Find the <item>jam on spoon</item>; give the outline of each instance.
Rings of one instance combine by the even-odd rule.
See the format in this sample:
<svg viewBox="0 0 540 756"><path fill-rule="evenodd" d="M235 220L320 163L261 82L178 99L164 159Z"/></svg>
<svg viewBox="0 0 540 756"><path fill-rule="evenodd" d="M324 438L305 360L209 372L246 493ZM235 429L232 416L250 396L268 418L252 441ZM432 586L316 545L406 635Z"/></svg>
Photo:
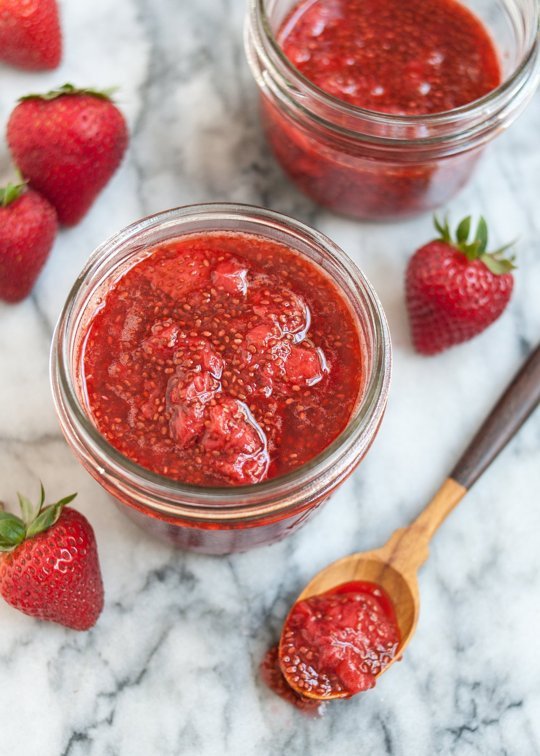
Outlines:
<svg viewBox="0 0 540 756"><path fill-rule="evenodd" d="M321 699L344 698L374 687L376 677L395 657L401 639L391 601L381 586L368 582L348 582L324 594L311 596L296 603L291 610L284 626L278 652L275 647L269 651L262 664L263 679L276 693L306 713L320 713Z"/></svg>
<svg viewBox="0 0 540 756"><path fill-rule="evenodd" d="M317 697L346 697L374 687L376 677L396 655L400 637L392 604L382 589L374 583L359 582L341 585L329 593L310 597L296 603L289 614L282 632L280 644L280 666L287 677L306 697L315 692Z"/></svg>

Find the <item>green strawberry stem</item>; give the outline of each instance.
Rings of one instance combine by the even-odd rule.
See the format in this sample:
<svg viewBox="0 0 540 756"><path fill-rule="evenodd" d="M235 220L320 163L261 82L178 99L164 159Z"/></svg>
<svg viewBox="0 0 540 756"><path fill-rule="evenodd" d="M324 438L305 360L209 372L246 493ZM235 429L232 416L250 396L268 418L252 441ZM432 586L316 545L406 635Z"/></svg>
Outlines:
<svg viewBox="0 0 540 756"><path fill-rule="evenodd" d="M487 252L488 240L488 227L484 218L480 216L475 233L471 239L472 216L467 216L456 226L455 238L452 234L447 217L442 223L435 215L433 224L440 235L437 240L445 242L466 256L469 261L479 260L495 275L501 275L507 273L516 268L514 256L504 258L504 253L516 242L511 242L491 252Z"/></svg>
<svg viewBox="0 0 540 756"><path fill-rule="evenodd" d="M57 88L46 93L32 93L19 98L19 102L35 99L40 99L46 101L53 100L66 95L78 95L82 94L91 95L101 99L111 100L114 93L118 87L113 87L102 90L91 88L78 88L69 83L67 83Z"/></svg>
<svg viewBox="0 0 540 756"><path fill-rule="evenodd" d="M29 539L47 530L57 522L64 507L73 501L77 494L72 494L52 504L45 506L45 493L42 483L40 489L40 500L36 508L24 495L18 494L19 503L23 518L0 509L0 552L8 552L13 550L25 540Z"/></svg>
<svg viewBox="0 0 540 756"><path fill-rule="evenodd" d="M21 181L18 183L8 183L6 187L0 188L0 207L6 207L19 198L26 188L26 181Z"/></svg>

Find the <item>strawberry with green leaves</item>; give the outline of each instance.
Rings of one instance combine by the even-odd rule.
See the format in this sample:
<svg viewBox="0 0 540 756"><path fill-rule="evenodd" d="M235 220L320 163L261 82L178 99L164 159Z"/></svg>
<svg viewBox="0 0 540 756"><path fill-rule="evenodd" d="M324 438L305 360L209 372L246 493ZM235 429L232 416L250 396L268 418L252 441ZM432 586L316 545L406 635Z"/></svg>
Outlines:
<svg viewBox="0 0 540 756"><path fill-rule="evenodd" d="M500 316L509 302L513 288L514 258L505 257L505 252L512 245L506 245L493 252L488 252L488 229L484 218L480 217L474 236L471 240L471 216L460 221L453 239L448 222L441 223L435 218L435 226L439 234L437 238L417 250L409 262L406 274L406 300L411 329L413 345L420 354L431 355L468 340L482 332Z"/></svg>
<svg viewBox="0 0 540 756"><path fill-rule="evenodd" d="M128 134L125 119L110 97L110 91L82 89L66 84L58 89L42 95L29 95L21 99L10 116L7 129L7 139L14 161L29 184L55 206L60 224L75 225L87 212L97 196L110 179L120 164L127 146Z"/></svg>
<svg viewBox="0 0 540 756"><path fill-rule="evenodd" d="M48 257L57 233L57 222L55 210L48 201L36 192L27 188L25 183L9 184L4 188L0 188L0 299L12 303L19 302L29 294Z"/></svg>
<svg viewBox="0 0 540 756"><path fill-rule="evenodd" d="M35 509L25 496L18 495L23 517L0 510L0 593L11 606L30 616L58 623L77 630L87 630L95 624L103 608L104 594L94 531L85 517L79 512L67 506L76 497L76 493L45 507L45 494L42 486L39 506Z"/></svg>

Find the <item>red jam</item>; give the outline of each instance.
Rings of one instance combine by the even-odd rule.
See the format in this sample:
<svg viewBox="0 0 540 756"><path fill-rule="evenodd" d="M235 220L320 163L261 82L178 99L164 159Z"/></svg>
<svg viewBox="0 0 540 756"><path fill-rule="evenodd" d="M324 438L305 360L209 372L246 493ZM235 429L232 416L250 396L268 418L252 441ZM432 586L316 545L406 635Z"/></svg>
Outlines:
<svg viewBox="0 0 540 756"><path fill-rule="evenodd" d="M276 644L268 650L260 666L260 671L263 681L273 692L299 710L304 714L308 716L315 717L322 715L325 706L325 702L300 695L289 685L281 670L279 662L279 649Z"/></svg>
<svg viewBox="0 0 540 756"><path fill-rule="evenodd" d="M478 19L466 8L454 0L376 0L305 0L297 5L281 27L278 40L285 54L307 79L338 99L369 110L410 115L434 113L452 109L476 100L498 86L501 78L497 55L489 35Z"/></svg>
<svg viewBox="0 0 540 756"><path fill-rule="evenodd" d="M154 248L111 286L84 339L83 376L89 409L99 431L119 451L135 463L169 478L202 486L251 484L286 473L316 457L345 429L362 389L361 341L353 315L334 283L320 268L282 244L253 235L226 232L186 236Z"/></svg>
<svg viewBox="0 0 540 756"><path fill-rule="evenodd" d="M279 652L279 662L282 675L278 676L271 651L263 663L264 679L275 692L301 708L313 709L304 700L311 694L320 698L347 697L374 687L376 677L396 656L400 640L400 635L392 603L380 585L364 582L353 582L341 585L332 591L297 602L291 611L284 626ZM287 680L295 687L288 690ZM304 692L306 696L299 695L297 691Z"/></svg>
<svg viewBox="0 0 540 756"><path fill-rule="evenodd" d="M416 117L451 110L471 102L494 90L501 83L501 71L496 50L487 30L469 10L454 0L332 0L305 0L292 9L277 32L277 39L286 56L307 79L338 100L375 112ZM302 112L293 119L278 101L266 96L262 98L264 126L270 143L280 163L299 187L316 201L340 213L366 219L393 219L412 215L442 205L467 182L480 150L468 150L462 139L458 150L447 150L447 142L418 152L417 141L427 134L421 118L412 126L400 128L363 121L341 110L328 117L333 128ZM348 138L336 136L336 129L348 129ZM449 126L444 135L449 144L453 135ZM380 145L374 137L385 137L384 146ZM301 101L304 108L310 100L308 96Z"/></svg>

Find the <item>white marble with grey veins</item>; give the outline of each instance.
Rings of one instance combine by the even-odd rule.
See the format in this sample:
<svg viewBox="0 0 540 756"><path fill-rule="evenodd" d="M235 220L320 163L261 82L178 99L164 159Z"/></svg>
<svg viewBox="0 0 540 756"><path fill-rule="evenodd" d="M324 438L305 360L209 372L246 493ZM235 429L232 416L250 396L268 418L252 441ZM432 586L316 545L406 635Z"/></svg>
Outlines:
<svg viewBox="0 0 540 756"><path fill-rule="evenodd" d="M289 184L269 154L259 128L255 88L245 61L241 42L244 5L240 0L63 0L62 11L67 50L61 70L35 76L0 66L0 125L3 130L14 100L25 92L45 90L69 80L82 85L120 85L118 100L130 123L131 145L122 167L80 226L62 232L31 299L16 307L0 305L0 499L13 501L16 489L35 495L41 478L52 498L78 489L77 505L91 520L97 533L107 595L106 608L96 628L85 635L37 622L0 604L0 753L12 756L215 756L272 755L431 756L435 754L533 756L540 753L540 414L535 417L439 532L421 579L422 611L417 633L403 662L384 676L373 692L330 707L320 721L307 720L263 687L256 672L262 654L276 636L291 600L316 569L353 550L374 547L415 514L433 492L518 364L540 335L540 94L520 121L490 149L470 186L447 208L455 219L469 210L486 214L497 243L517 236L520 263L513 302L501 321L474 341L430 360L414 355L409 342L403 300L403 270L411 251L432 234L429 216L394 225L361 224L341 219L316 207ZM47 358L52 329L71 283L92 250L108 235L140 216L177 205L206 200L231 200L261 204L299 217L330 235L360 264L377 289L389 317L395 348L395 372L388 412L379 437L364 464L314 521L288 541L242 555L216 559L174 551L149 538L121 515L101 489L78 465L61 436L49 392ZM0 173L9 175L7 148L0 143Z"/></svg>

